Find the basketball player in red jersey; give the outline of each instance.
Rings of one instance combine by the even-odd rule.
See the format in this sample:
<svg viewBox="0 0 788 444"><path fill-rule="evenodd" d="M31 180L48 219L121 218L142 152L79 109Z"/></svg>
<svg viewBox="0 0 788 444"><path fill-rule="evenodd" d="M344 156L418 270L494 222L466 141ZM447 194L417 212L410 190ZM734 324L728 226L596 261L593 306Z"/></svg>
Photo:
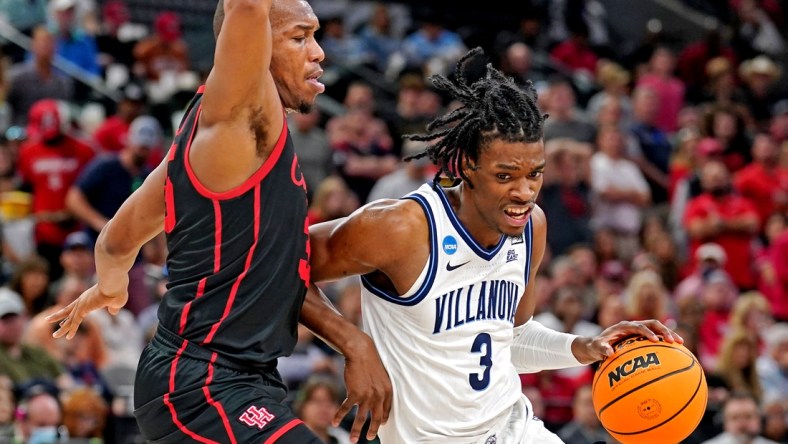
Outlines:
<svg viewBox="0 0 788 444"><path fill-rule="evenodd" d="M166 159L124 204L99 235L96 247L97 284L49 319L61 325L54 335L72 337L86 314L102 307L115 314L127 301L128 272L141 246L164 228L167 235L170 283L159 310L159 329L139 362L135 387L135 415L145 439L154 443L315 443L320 442L283 402L286 392L275 366L277 358L291 353L296 342L296 324L300 321L345 354L348 397L337 415L336 422L356 404L360 407L350 435L355 442L368 412L373 414L368 436L373 437L390 409L391 385L370 338L339 316L310 283L306 189L285 121L285 110L308 111L324 87L318 80L324 55L314 36L319 23L306 0L224 0L218 5L213 27L217 38L214 68L190 104Z"/></svg>

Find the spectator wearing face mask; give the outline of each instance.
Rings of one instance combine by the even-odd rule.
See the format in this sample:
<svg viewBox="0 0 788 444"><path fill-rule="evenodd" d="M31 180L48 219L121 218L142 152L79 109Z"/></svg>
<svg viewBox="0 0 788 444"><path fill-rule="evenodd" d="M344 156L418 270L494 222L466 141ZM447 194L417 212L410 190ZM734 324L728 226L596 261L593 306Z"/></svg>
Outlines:
<svg viewBox="0 0 788 444"><path fill-rule="evenodd" d="M33 386L26 391L18 405L15 424L16 434L14 442L21 442L29 444L51 444L59 441L62 424L62 408L56 397L42 386Z"/></svg>

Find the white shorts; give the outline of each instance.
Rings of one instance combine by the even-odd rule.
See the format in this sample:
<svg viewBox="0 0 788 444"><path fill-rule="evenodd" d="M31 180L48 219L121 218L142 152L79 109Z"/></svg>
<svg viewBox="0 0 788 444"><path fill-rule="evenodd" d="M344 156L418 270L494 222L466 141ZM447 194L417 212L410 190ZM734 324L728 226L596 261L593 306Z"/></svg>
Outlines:
<svg viewBox="0 0 788 444"><path fill-rule="evenodd" d="M556 435L547 429L541 420L533 416L533 410L530 401L523 395L513 407L509 416L503 419L484 437L473 444L564 444L562 440Z"/></svg>

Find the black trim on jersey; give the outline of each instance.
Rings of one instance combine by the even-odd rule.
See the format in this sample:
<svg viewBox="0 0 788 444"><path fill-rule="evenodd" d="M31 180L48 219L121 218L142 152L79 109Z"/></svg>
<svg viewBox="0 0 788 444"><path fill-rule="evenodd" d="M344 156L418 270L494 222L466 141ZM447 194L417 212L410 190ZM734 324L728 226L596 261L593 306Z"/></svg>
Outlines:
<svg viewBox="0 0 788 444"><path fill-rule="evenodd" d="M413 296L406 298L397 295L393 295L385 290L378 288L364 276L361 276L362 285L371 293L389 302L405 306L411 306L415 305L425 298L431 289L438 271L437 268L438 258L437 233L435 219L429 206L422 196L417 194L413 194L402 198L416 201L422 208L426 215L429 227L430 243L430 255L427 275L419 289Z"/></svg>
<svg viewBox="0 0 788 444"><path fill-rule="evenodd" d="M501 249L505 243L507 236L501 236L498 245L489 250L486 249L477 243L477 242L468 232L456 215L442 187L436 186L437 193L452 224L463 239L478 256L486 261L490 261Z"/></svg>

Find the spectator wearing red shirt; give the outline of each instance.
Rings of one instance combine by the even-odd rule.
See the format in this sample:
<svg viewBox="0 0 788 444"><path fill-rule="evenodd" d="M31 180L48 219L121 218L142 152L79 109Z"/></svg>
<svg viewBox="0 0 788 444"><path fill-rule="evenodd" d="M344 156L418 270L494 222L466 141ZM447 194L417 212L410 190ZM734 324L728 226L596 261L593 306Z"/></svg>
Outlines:
<svg viewBox="0 0 788 444"><path fill-rule="evenodd" d="M596 69L598 58L589 45L588 40L588 30L586 26L582 24L578 24L572 32L571 38L561 43L554 48L550 55L553 60L566 67L571 71L585 71L589 76L593 77Z"/></svg>
<svg viewBox="0 0 788 444"><path fill-rule="evenodd" d="M774 316L778 322L788 322L788 222L785 215L781 213L775 213L766 221L764 229L767 245L759 252L757 261L758 275L758 289L769 301Z"/></svg>
<svg viewBox="0 0 788 444"><path fill-rule="evenodd" d="M701 173L701 184L703 191L701 195L689 201L684 217L684 224L690 239L691 257L695 257L695 251L702 243L711 242L719 244L725 252L728 258L725 269L730 275L734 283L741 289L752 289L755 284L752 244L759 230L760 222L755 205L749 199L732 193L730 173L722 162L712 161L703 166Z"/></svg>
<svg viewBox="0 0 788 444"><path fill-rule="evenodd" d="M674 133L678 128L678 115L684 104L685 87L682 81L673 75L675 67L675 58L672 52L664 47L658 47L654 52L649 62L648 72L641 76L637 86L644 86L654 90L659 97L659 106L654 125L666 133Z"/></svg>
<svg viewBox="0 0 788 444"><path fill-rule="evenodd" d="M779 151L777 145L770 135L762 133L755 137L751 150L754 162L739 171L734 175L734 186L740 194L755 203L761 221L765 221L774 211L784 211L788 209L788 168L779 164Z"/></svg>
<svg viewBox="0 0 788 444"><path fill-rule="evenodd" d="M120 152L126 145L126 139L131 122L143 113L145 102L145 98L144 93L141 87L133 83L126 86L123 99L118 105L116 114L106 119L102 125L92 134L98 149L108 152Z"/></svg>
<svg viewBox="0 0 788 444"><path fill-rule="evenodd" d="M84 167L94 155L93 150L87 145L64 133L57 101L47 99L38 102L30 109L28 131L31 136L28 142L21 147L19 157L19 170L24 183L31 189L33 199L32 210L37 222L35 229L35 237L38 253L49 261L52 278L60 276L59 259L63 244L67 235L78 228L77 223L66 210L65 199L68 190Z"/></svg>

